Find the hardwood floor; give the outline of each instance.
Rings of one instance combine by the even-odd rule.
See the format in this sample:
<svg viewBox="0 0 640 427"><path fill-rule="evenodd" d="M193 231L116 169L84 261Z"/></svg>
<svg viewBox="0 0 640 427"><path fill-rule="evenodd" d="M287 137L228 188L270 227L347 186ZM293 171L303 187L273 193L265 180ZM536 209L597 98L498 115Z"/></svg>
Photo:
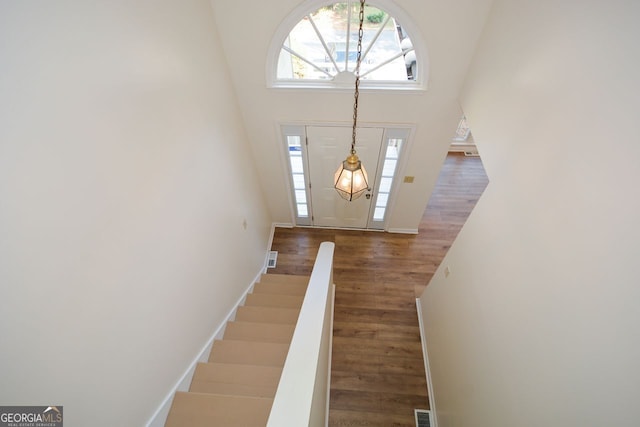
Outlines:
<svg viewBox="0 0 640 427"><path fill-rule="evenodd" d="M277 267L269 272L291 274L310 274L319 245L324 241L335 241L334 274L336 289L329 426L408 426L415 427L413 408L429 409L429 405L415 300L426 286L488 183L480 158L450 153L446 159L436 187L420 224L418 236L371 232L304 228L276 229L271 250L278 251Z"/></svg>

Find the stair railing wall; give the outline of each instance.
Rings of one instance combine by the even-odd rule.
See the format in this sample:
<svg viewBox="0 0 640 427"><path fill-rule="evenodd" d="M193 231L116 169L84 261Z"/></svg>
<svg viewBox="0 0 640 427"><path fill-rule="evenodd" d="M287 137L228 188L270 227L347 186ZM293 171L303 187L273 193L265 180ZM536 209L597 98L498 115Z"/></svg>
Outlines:
<svg viewBox="0 0 640 427"><path fill-rule="evenodd" d="M331 366L331 345L333 314L333 256L335 245L331 242L323 242L320 246L287 356L268 422L267 427L313 426L322 427L327 426L329 381Z"/></svg>

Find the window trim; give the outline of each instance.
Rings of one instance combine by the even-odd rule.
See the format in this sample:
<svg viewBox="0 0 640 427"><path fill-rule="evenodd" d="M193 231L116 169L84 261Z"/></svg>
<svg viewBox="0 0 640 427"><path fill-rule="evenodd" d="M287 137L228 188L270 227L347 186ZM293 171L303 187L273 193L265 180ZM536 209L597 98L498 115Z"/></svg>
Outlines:
<svg viewBox="0 0 640 427"><path fill-rule="evenodd" d="M380 127L384 129L377 164L374 190L371 194L373 199L369 209L366 228L360 230L379 231L387 231L403 181L403 176L410 153L413 139L415 134L415 125L391 123L361 123L361 127ZM289 204L289 208L293 226L314 227L313 214L313 203L310 192L308 168L309 164L307 149L307 126L337 126L344 127L344 123L336 122L312 122L280 122L278 125L282 159L286 173L286 182ZM302 156L304 169L305 189L309 216L305 217L298 216L297 212L292 170L290 163L287 136L301 136ZM397 161L385 211L383 220L374 220L376 203L380 187L380 182L383 172L383 167L386 156L381 154L386 151L390 139L402 139L403 143Z"/></svg>
<svg viewBox="0 0 640 427"><path fill-rule="evenodd" d="M267 53L265 74L267 88L282 89L308 89L313 90L317 89L343 91L350 91L354 89L351 84L338 83L331 80L324 81L316 80L290 79L278 80L277 75L278 60L282 46L293 28L307 15L322 7L338 2L329 0L310 0L301 4L290 13L281 23L273 36ZM422 92L427 90L427 85L429 73L429 64L427 50L420 32L407 13L389 0L375 0L371 5L378 7L400 21L403 27L410 36L416 56L417 66L417 75L415 80L400 81L364 80L360 81L360 88L364 90L389 90Z"/></svg>
<svg viewBox="0 0 640 427"><path fill-rule="evenodd" d="M313 222L311 197L310 193L308 171L307 142L306 130L305 125L295 124L289 124L281 123L280 128L281 140L283 145L283 149L285 153L285 159L287 174L287 182L288 184L291 214L294 220L293 223L298 226L312 226ZM303 172L308 216L299 216L297 206L295 193L296 189L293 180L293 173L291 165L290 155L287 138L292 136L301 138L301 156L303 164Z"/></svg>
<svg viewBox="0 0 640 427"><path fill-rule="evenodd" d="M412 126L385 126L382 143L380 148L379 159L377 170L376 185L375 190L372 195L373 200L370 209L367 228L371 230L387 230L391 212L390 207L394 208L402 179L401 178L407 160L410 144L414 130ZM384 163L386 159L386 150L391 139L402 139L402 145L397 160L390 188L388 192L388 199L385 208L385 212L382 220L378 220L374 219L376 206L380 191Z"/></svg>

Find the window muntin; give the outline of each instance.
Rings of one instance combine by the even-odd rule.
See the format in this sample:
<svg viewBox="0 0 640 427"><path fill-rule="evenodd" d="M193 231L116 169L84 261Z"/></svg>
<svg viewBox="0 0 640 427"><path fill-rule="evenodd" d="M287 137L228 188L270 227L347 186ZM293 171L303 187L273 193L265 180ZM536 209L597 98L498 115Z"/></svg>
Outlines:
<svg viewBox="0 0 640 427"><path fill-rule="evenodd" d="M295 25L285 39L281 47L277 63L276 80L294 82L348 82L352 80L357 56L358 10L360 2L353 0L324 6L307 15ZM399 22L386 11L368 4L365 8L365 18L361 70L362 81L380 82L412 83L418 76L416 57L412 42Z"/></svg>

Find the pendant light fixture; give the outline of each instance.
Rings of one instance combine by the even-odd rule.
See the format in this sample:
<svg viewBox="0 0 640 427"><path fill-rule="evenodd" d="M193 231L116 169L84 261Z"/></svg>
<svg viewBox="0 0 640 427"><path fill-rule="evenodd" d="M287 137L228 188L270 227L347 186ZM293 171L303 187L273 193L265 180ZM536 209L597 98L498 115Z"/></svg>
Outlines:
<svg viewBox="0 0 640 427"><path fill-rule="evenodd" d="M354 71L355 77L354 105L353 110L353 122L352 137L350 153L344 162L342 162L335 174L334 181L334 187L343 199L350 201L357 199L369 189L368 178L367 174L355 151L357 121L358 117L358 105L362 48L364 13L365 0L360 0L359 25L356 66Z"/></svg>

